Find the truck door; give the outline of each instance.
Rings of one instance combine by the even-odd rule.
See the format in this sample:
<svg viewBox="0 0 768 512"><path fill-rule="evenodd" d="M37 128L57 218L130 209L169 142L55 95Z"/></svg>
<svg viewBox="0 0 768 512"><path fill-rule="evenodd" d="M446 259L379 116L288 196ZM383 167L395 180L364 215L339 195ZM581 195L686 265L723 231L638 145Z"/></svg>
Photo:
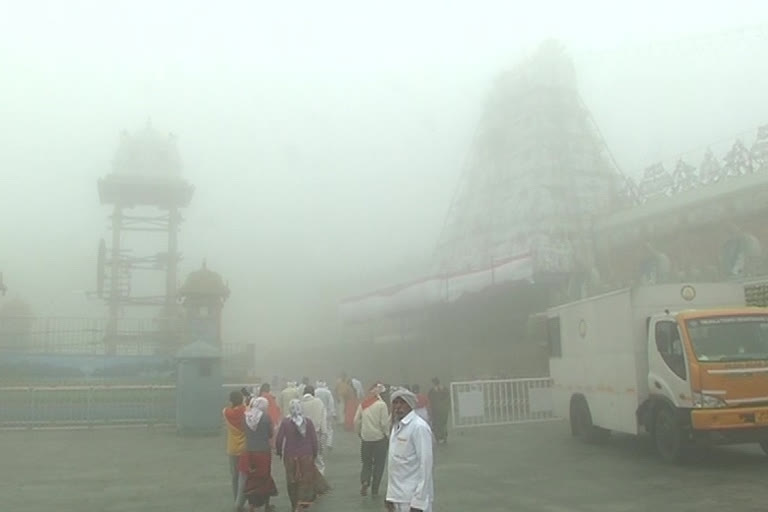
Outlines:
<svg viewBox="0 0 768 512"><path fill-rule="evenodd" d="M674 404L679 407L692 407L691 387L689 381L688 369L685 353L677 323L673 318L662 317L651 320L649 327L649 342L648 346L649 366L648 382L650 393L667 397Z"/></svg>

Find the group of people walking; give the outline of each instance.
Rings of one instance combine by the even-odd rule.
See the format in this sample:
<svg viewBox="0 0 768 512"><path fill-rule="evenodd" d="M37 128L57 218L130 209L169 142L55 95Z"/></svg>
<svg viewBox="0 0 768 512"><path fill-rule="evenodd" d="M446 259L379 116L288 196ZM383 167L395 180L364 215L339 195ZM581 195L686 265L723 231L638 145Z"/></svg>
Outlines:
<svg viewBox="0 0 768 512"><path fill-rule="evenodd" d="M270 500L279 493L271 473L272 452L283 460L287 493L291 503L291 511L296 512L309 508L319 496L328 492L330 488L324 476L323 454L327 438L327 409L322 399L315 397L314 386L305 385L301 399L297 397L289 399L284 410L280 408L267 383L260 388L259 396L253 396L245 389L230 393L230 405L223 410L227 431L227 451L230 461L231 481L235 512L243 511L247 502L251 511L262 508L268 511L274 510Z"/></svg>
<svg viewBox="0 0 768 512"><path fill-rule="evenodd" d="M261 387L258 396L252 396L247 389L230 394L230 403L223 412L228 434L227 447L230 463L232 492L236 511L244 511L247 503L252 511L258 509L272 510L271 498L279 494L271 473L272 453L283 459L285 479L292 512L305 510L330 489L325 477L326 457L334 442L334 425L338 417L347 430L355 431L361 440L360 495L378 497L385 468L390 469L384 502L389 511L431 511L434 492L432 480L433 443L447 441L447 421L450 408L450 396L435 378L429 395L421 395L417 387L389 387L377 382L364 393L360 381L342 376L336 387L336 397L325 382L318 381L313 387L305 377L301 383L289 382L276 398L267 383ZM337 413L337 402L343 406L344 414Z"/></svg>

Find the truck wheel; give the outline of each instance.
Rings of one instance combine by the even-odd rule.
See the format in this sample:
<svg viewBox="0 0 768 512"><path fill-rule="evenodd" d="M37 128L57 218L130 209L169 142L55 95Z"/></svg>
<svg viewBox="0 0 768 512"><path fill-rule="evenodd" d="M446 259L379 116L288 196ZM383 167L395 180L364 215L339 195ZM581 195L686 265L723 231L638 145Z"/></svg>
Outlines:
<svg viewBox="0 0 768 512"><path fill-rule="evenodd" d="M579 438L588 443L595 443L603 441L609 436L609 431L600 427L594 426L587 401L582 397L577 396L572 399L570 409L570 419L572 436Z"/></svg>
<svg viewBox="0 0 768 512"><path fill-rule="evenodd" d="M687 453L688 442L673 410L668 406L664 405L657 409L654 419L654 427L653 432L655 445L659 454L665 461L677 463L684 461Z"/></svg>

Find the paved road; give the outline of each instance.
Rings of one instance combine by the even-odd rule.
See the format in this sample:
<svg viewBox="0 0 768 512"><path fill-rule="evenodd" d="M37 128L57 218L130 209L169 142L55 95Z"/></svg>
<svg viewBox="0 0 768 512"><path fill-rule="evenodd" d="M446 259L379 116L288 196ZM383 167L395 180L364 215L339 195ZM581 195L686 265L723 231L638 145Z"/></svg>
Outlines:
<svg viewBox="0 0 768 512"><path fill-rule="evenodd" d="M683 467L668 466L655 458L648 441L616 436L604 446L587 446L570 439L566 425L560 421L500 428L482 428L452 434L449 446L440 446L437 455L435 512L499 512L504 511L571 512L680 511L765 510L768 499L768 459L756 448L734 448L711 450L694 463ZM19 512L78 512L179 511L230 512L223 438L181 438L166 430L126 429L99 429L91 431L0 432L0 510ZM357 442L353 435L339 435L338 447L329 460L329 479L335 490L313 509L318 512L382 511L382 503L359 497ZM275 461L273 472L280 488L284 489L281 462ZM284 493L275 501L279 511L290 512Z"/></svg>

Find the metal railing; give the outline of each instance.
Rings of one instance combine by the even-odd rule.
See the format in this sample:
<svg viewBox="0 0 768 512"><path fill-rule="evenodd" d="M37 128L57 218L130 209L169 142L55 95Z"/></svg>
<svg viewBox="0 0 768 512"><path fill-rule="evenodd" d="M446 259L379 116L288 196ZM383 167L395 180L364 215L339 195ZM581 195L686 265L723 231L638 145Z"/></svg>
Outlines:
<svg viewBox="0 0 768 512"><path fill-rule="evenodd" d="M26 428L68 426L89 426L117 424L124 425L132 424L149 425L170 424L175 422L176 407L175 402L175 385L137 385L135 386L72 386L0 387L0 428L22 427Z"/></svg>
<svg viewBox="0 0 768 512"><path fill-rule="evenodd" d="M452 424L455 428L535 422L555 419L552 408L551 390L552 380L548 378L536 378L468 381L450 383Z"/></svg>
<svg viewBox="0 0 768 512"><path fill-rule="evenodd" d="M176 385L129 385L117 386L99 385L95 386L19 386L0 387L0 429L63 428L113 426L168 426L176 424ZM222 386L222 404L226 404L226 396L229 391L258 385L254 383L229 383Z"/></svg>

